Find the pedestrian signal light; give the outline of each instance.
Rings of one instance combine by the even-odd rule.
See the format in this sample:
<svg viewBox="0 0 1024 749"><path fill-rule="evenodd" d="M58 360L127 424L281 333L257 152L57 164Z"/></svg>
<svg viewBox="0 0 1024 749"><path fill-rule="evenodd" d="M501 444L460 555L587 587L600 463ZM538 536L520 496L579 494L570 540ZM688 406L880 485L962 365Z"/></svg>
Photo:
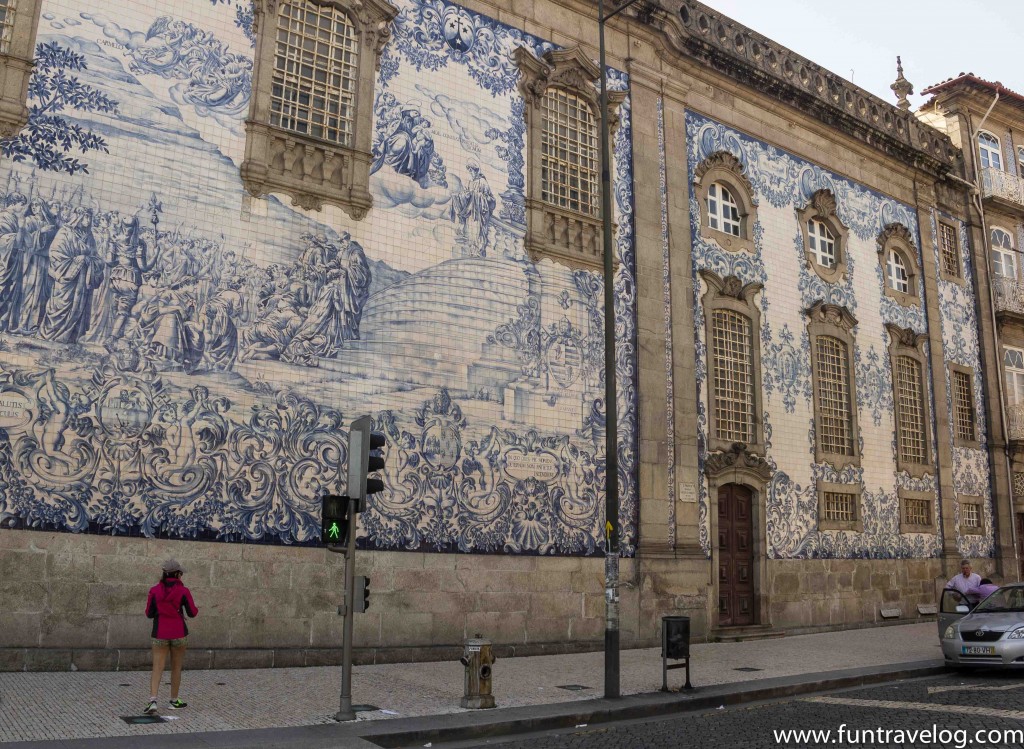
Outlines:
<svg viewBox="0 0 1024 749"><path fill-rule="evenodd" d="M370 416L364 416L352 422L349 435L349 456L348 495L357 501L357 511L363 511L368 496L383 491L385 487L383 480L377 477L370 477L369 474L381 470L386 466L382 448L387 444L385 434L371 430L372 422Z"/></svg>
<svg viewBox="0 0 1024 749"><path fill-rule="evenodd" d="M322 499L322 544L346 544L350 520L349 515L349 497L340 495L325 495Z"/></svg>

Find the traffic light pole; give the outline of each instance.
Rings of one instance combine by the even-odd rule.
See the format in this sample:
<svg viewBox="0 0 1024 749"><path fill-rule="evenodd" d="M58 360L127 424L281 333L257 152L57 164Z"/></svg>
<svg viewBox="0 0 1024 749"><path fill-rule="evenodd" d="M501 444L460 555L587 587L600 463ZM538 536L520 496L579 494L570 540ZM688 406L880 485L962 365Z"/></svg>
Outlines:
<svg viewBox="0 0 1024 749"><path fill-rule="evenodd" d="M352 708L352 692L351 688L354 610L354 584L356 537L356 500L349 498L349 516L352 520L348 525L348 535L346 541L344 584L344 602L342 679L339 710L334 719L340 721L354 720L356 716Z"/></svg>

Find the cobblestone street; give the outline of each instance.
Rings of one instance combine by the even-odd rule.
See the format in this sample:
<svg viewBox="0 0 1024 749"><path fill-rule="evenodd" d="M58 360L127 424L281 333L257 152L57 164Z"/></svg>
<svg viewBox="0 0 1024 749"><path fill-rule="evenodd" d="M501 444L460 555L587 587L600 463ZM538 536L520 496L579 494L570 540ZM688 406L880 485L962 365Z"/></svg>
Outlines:
<svg viewBox="0 0 1024 749"><path fill-rule="evenodd" d="M499 749L588 749L592 748L653 749L721 749L728 746L749 749L810 749L820 747L906 747L1000 749L1024 744L1024 675L986 673L921 679L778 702L678 715L668 719L640 720L519 738L511 742L481 741L446 744L445 749L485 745ZM806 730L818 731L817 736L784 734ZM1012 733L996 736L1006 730Z"/></svg>

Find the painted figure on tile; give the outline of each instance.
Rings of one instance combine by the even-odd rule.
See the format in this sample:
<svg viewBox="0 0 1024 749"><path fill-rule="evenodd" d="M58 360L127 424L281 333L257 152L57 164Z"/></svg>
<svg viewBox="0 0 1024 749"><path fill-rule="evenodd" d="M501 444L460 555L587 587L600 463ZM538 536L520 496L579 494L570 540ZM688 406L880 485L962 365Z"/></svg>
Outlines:
<svg viewBox="0 0 1024 749"><path fill-rule="evenodd" d="M451 209L451 220L458 222L457 235L467 243L473 256L485 256L491 219L496 205L493 193L477 162L471 161L466 165L470 176L469 182L460 190L452 194Z"/></svg>
<svg viewBox="0 0 1024 749"><path fill-rule="evenodd" d="M199 316L202 327L204 344L201 361L201 368L216 371L228 371L233 367L238 353L238 331L236 320L243 324L248 323L246 304L240 291L243 281L239 278L233 278L202 307Z"/></svg>
<svg viewBox="0 0 1024 749"><path fill-rule="evenodd" d="M24 220L22 239L24 244L23 261L24 266L22 284L23 288L20 311L18 318L17 332L32 335L36 334L43 319L52 288L52 280L48 274L50 246L58 230L57 218L46 201L38 197L32 200Z"/></svg>
<svg viewBox="0 0 1024 749"><path fill-rule="evenodd" d="M303 323L303 319L298 310L298 296L303 290L286 284L282 287L278 287L261 302L262 311L256 323L242 334L242 349L239 357L239 361L279 359L281 355Z"/></svg>
<svg viewBox="0 0 1024 749"><path fill-rule="evenodd" d="M343 319L343 336L345 340L358 340L360 336L359 329L363 308L368 298L372 275L362 246L351 238L348 232L343 232L341 239L339 254L339 264L345 275L345 303Z"/></svg>
<svg viewBox="0 0 1024 749"><path fill-rule="evenodd" d="M195 303L191 295L182 289L179 280L168 286L162 286L143 308L139 316L140 328L147 347L156 356L175 368L179 367L191 373L198 363L202 352L202 333L193 320L195 313Z"/></svg>
<svg viewBox="0 0 1024 749"><path fill-rule="evenodd" d="M19 194L12 197L8 205L0 214L0 330L7 331L17 328L17 318L21 302L24 267L23 258L25 247L22 236L25 217L28 207L26 198Z"/></svg>
<svg viewBox="0 0 1024 749"><path fill-rule="evenodd" d="M440 157L435 153L433 140L430 132L431 122L422 116L419 107L414 104L400 106L391 94L385 94L378 106L378 116L384 116L383 124L379 126L378 143L374 145L376 158L371 168L371 174L376 173L385 164L392 167L397 173L410 177L426 190L433 182L442 183L432 178L431 172L440 164Z"/></svg>
<svg viewBox="0 0 1024 749"><path fill-rule="evenodd" d="M138 300L144 274L151 272L159 259L159 253L153 252L153 258L147 258L147 247L141 236L140 223L137 216L126 216L111 226L110 246L110 274L109 278L110 298L108 302L112 306L113 324L109 336L116 340L123 336L134 308Z"/></svg>
<svg viewBox="0 0 1024 749"><path fill-rule="evenodd" d="M89 208L77 207L71 212L66 224L59 229L51 245L48 272L53 285L39 333L43 339L65 343L77 343L87 330L90 323L94 290L100 285L104 263L98 255L93 230L93 213Z"/></svg>

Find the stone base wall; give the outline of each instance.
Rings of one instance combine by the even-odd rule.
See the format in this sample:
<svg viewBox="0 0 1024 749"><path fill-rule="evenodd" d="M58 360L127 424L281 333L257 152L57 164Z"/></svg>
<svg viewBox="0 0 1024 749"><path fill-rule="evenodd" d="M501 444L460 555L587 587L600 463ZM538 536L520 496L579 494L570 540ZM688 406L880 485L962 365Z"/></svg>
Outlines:
<svg viewBox="0 0 1024 749"><path fill-rule="evenodd" d="M174 555L187 570L184 578L201 610L191 627L189 658L193 667L252 667L322 665L339 662L342 618L337 615L345 557L314 548L174 541L1 530L0 547L0 670L130 669L147 667L151 624L143 614L148 590L159 578L161 560ZM356 658L364 663L458 658L464 638L479 634L492 640L506 656L602 649L605 623L603 559L492 556L359 551L356 573L370 576L370 609L355 619ZM706 561L626 560L621 564L621 626L623 647L655 646L660 642L660 616L685 613L692 616L694 639L704 639L707 619Z"/></svg>
<svg viewBox="0 0 1024 749"><path fill-rule="evenodd" d="M931 606L938 604L937 593L945 582L941 559L910 560L827 559L823 560L769 560L768 565L770 585L768 607L772 629L796 630L827 628L835 629L882 622L881 609L900 609L900 621L922 619L917 605ZM986 575L990 570L978 569L979 574ZM992 560L978 560L981 566Z"/></svg>

